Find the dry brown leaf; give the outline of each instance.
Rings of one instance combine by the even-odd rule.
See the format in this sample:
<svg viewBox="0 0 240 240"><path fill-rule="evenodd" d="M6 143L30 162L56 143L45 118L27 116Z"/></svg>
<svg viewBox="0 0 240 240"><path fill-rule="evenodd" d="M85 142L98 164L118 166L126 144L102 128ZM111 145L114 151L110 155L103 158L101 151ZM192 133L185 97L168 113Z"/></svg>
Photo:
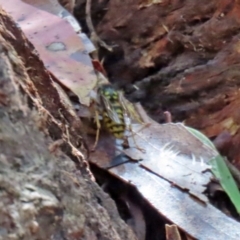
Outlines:
<svg viewBox="0 0 240 240"><path fill-rule="evenodd" d="M90 98L88 95L89 91L96 85L96 78L90 58L85 49L84 45L71 26L68 22L56 16L36 8L17 0L6 1L0 0L0 3L5 10L10 14L19 25L27 37L32 43L43 61L46 68L65 86L78 96L81 103L88 106L90 102Z"/></svg>
<svg viewBox="0 0 240 240"><path fill-rule="evenodd" d="M165 226L166 232L166 239L169 240L180 240L182 239L179 232L178 227L175 225L170 225L166 224Z"/></svg>

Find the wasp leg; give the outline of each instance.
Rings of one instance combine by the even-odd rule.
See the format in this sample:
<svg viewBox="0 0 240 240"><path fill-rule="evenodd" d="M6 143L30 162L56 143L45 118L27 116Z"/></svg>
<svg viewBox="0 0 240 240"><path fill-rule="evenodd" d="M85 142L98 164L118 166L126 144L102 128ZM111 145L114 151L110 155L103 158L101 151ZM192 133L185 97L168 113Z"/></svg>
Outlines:
<svg viewBox="0 0 240 240"><path fill-rule="evenodd" d="M135 145L134 148L136 148L142 152L145 153L145 150L144 149L139 147L137 144L135 137L136 133L132 130L131 124L128 129L130 133L131 132L132 133L128 136L129 137L127 138L132 137L134 144Z"/></svg>
<svg viewBox="0 0 240 240"><path fill-rule="evenodd" d="M137 131L137 132L134 132L132 131L134 135L135 135L139 132L143 130L145 128L150 126L152 124L150 123L144 123L142 127L138 130Z"/></svg>
<svg viewBox="0 0 240 240"><path fill-rule="evenodd" d="M99 139L100 130L101 126L99 119L99 115L98 111L95 111L95 119L97 128L96 133L95 142L92 149L91 150L91 151L95 151L95 149L98 143Z"/></svg>
<svg viewBox="0 0 240 240"><path fill-rule="evenodd" d="M135 145L135 149L136 148L142 152L144 153L146 152L145 149L139 147L137 144L136 140L134 136L139 132L143 130L144 128L149 127L151 123L144 123L146 124L142 124L144 125L136 132L133 131L131 125L129 126L129 130L131 133L131 135L127 137L130 137L131 136L133 139Z"/></svg>

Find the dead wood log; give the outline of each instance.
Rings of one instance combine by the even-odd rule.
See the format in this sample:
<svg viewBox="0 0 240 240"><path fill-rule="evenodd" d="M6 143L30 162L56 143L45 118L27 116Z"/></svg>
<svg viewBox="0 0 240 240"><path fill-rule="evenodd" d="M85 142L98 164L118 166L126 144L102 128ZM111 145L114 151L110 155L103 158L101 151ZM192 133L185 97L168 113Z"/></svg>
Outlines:
<svg viewBox="0 0 240 240"><path fill-rule="evenodd" d="M231 135L232 139L227 154L230 160L234 160L236 165L240 167L240 124L239 103L240 99L239 90L240 83L239 79L240 75L239 30L240 22L239 18L240 6L239 1L227 0L215 1L189 1L185 0L141 1L133 0L126 3L116 0L108 2L106 6L99 9L99 5L95 4L92 10L98 17L96 28L101 39L115 46L113 53L104 56L105 66L112 81L117 83L121 86L126 86L126 83L134 83L140 89L129 95L131 99L140 100L154 119L160 122L164 122L164 111L168 110L173 114L173 121L184 121L189 125L199 129L213 139L222 132L227 130Z"/></svg>

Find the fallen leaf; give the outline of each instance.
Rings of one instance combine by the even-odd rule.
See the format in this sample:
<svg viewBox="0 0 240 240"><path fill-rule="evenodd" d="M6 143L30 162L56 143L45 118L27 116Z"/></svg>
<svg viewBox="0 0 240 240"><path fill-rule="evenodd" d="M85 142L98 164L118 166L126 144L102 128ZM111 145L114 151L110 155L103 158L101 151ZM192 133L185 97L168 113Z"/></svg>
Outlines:
<svg viewBox="0 0 240 240"><path fill-rule="evenodd" d="M162 215L195 239L210 240L233 240L240 239L240 223L228 217L209 203L203 204L191 198L189 194L173 186L167 181L152 173L142 168L138 167L137 163L130 162L110 169L109 171L114 175L126 182L136 187L143 197Z"/></svg>
<svg viewBox="0 0 240 240"><path fill-rule="evenodd" d="M5 10L10 14L19 25L27 37L32 43L37 50L36 54L39 54L44 63L45 67L55 76L58 81L78 96L81 104L89 106L90 102L89 92L91 91L96 84L97 80L92 64L91 60L81 40L67 21L56 16L26 4L19 0L14 0L8 1L0 0L0 3Z"/></svg>
<svg viewBox="0 0 240 240"><path fill-rule="evenodd" d="M178 227L175 225L170 225L166 224L165 226L166 232L166 239L169 240L180 240L182 239L179 232Z"/></svg>

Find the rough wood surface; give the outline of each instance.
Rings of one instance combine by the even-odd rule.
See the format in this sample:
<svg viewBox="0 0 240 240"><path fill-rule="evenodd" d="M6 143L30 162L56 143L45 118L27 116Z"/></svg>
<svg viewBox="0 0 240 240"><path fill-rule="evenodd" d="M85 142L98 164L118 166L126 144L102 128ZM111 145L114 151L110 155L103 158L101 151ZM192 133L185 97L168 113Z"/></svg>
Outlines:
<svg viewBox="0 0 240 240"><path fill-rule="evenodd" d="M120 86L126 86L126 83L134 83L140 88L131 95L132 99L140 100L148 110L152 117L161 122L165 119L163 111L168 110L172 113L174 121L181 121L185 120L187 124L201 130L210 137L214 138L226 129L231 135L232 139L227 154L230 160L235 160L236 165L240 166L240 151L239 147L240 139L240 116L238 111L240 98L239 92L240 60L239 47L240 5L239 1L227 0L198 1L180 0L146 1L133 0L126 3L116 0L107 2L107 6L100 8L100 4L96 4L92 11L92 15L98 13L101 17L96 18L97 30L100 37L109 44L115 45L114 52L104 57L109 76L114 82L118 82Z"/></svg>
<svg viewBox="0 0 240 240"><path fill-rule="evenodd" d="M56 139L61 138L63 128L57 124L62 119L52 111L52 105L46 95L36 96L37 93L45 92L45 94L51 92L55 98L57 104L62 104L57 94L49 81L47 89L41 85L50 78L44 69L43 65L34 52L32 47L12 20L1 9L0 20L0 119L0 195L0 236L0 240L27 239L59 239L84 239L89 240L100 239L104 240L121 239L136 239L134 235L119 217L114 203L97 185L90 177L82 158L78 156L79 166L78 170L72 160L62 153L59 148L55 148L51 140L38 130L39 122L46 123L42 128L49 132L49 127L53 127L52 135L56 134ZM50 112L50 117L44 118L37 112L40 108L40 102L45 110ZM38 103L35 108L30 109L27 95L22 93L26 91L32 99L37 98L34 104ZM71 116L66 110L65 115L70 122ZM55 149L51 155L48 148ZM59 120L54 122L54 118Z"/></svg>

